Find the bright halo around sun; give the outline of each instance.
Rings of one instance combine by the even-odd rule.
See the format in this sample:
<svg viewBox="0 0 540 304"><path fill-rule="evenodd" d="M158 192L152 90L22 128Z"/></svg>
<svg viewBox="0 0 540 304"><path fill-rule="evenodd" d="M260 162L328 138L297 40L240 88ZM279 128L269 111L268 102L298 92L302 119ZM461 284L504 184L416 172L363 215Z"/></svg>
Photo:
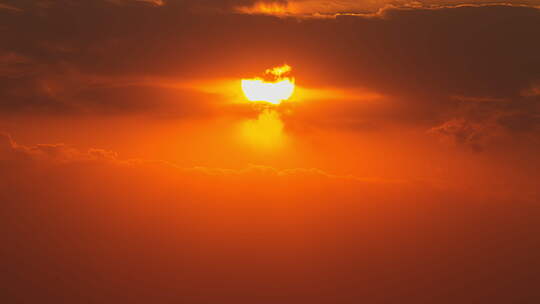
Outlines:
<svg viewBox="0 0 540 304"><path fill-rule="evenodd" d="M242 79L241 83L243 92L248 100L254 102L267 102L273 104L279 104L283 101L288 100L294 94L295 88L295 79L287 76L293 69L288 65L283 65L266 70L265 75L267 79L260 78L246 79Z"/></svg>

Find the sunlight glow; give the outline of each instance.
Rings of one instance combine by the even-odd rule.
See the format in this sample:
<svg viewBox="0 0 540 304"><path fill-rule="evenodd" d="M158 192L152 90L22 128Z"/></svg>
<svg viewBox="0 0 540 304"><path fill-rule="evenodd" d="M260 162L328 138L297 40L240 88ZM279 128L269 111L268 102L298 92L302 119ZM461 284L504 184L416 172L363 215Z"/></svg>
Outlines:
<svg viewBox="0 0 540 304"><path fill-rule="evenodd" d="M261 148L275 148L280 146L283 144L285 137L283 130L284 126L277 112L273 110L266 109L260 114L256 120L249 120L243 123L242 128L242 135L250 144Z"/></svg>
<svg viewBox="0 0 540 304"><path fill-rule="evenodd" d="M295 90L295 82L294 78L284 77L284 75L290 73L292 69L289 65L283 65L266 70L266 75L272 78L269 82L261 78L246 79L242 79L241 84L244 94L249 101L258 102L266 102L274 104L280 104L282 101L287 100L292 96Z"/></svg>

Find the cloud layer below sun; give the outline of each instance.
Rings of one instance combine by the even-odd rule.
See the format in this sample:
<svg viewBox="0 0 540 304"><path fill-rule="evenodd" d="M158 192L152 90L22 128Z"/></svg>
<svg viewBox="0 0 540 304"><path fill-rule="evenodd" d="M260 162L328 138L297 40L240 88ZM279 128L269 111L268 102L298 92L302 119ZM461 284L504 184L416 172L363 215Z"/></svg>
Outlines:
<svg viewBox="0 0 540 304"><path fill-rule="evenodd" d="M33 302L39 299L76 301L82 298L91 301L105 299L113 302L129 300L133 303L174 300L196 303L228 299L242 304L269 297L300 298L305 303L327 297L334 302L346 303L360 291L364 293L363 298L370 301L396 301L404 298L416 300L425 296L436 297L454 290L461 290L464 283L475 288L467 293L458 292L441 303L465 300L472 294L483 299L492 299L492 287L518 289L529 281L525 278L538 255L535 247L538 211L535 201L480 195L473 189L458 191L418 181L361 179L353 176L332 175L317 169L277 169L265 166L252 166L239 170L202 167L182 168L163 161L123 160L115 153L97 149L84 152L64 144L21 145L6 135L0 138L0 196L3 211L0 216L0 236L10 245L4 247L4 258L10 259L2 275L10 277L3 296L15 302ZM214 292L200 292L201 287L211 288ZM493 277L493 271L506 275ZM472 270L464 275L463 268Z"/></svg>

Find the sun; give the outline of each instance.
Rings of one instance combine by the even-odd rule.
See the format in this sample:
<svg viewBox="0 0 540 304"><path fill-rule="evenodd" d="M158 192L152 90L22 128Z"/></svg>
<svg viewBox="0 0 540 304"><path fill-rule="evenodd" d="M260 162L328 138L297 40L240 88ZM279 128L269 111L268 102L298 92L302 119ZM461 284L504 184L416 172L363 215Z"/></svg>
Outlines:
<svg viewBox="0 0 540 304"><path fill-rule="evenodd" d="M274 104L279 104L283 101L289 99L293 95L295 86L293 81L286 79L276 82L267 82L261 79L243 79L242 82L242 89L247 99L254 102L268 102Z"/></svg>
<svg viewBox="0 0 540 304"><path fill-rule="evenodd" d="M290 99L295 90L295 79L291 77L285 76L291 72L292 68L288 65L283 65L266 70L265 75L268 80L262 78L242 79L241 84L243 93L248 100L254 102L265 102L278 105L283 101Z"/></svg>

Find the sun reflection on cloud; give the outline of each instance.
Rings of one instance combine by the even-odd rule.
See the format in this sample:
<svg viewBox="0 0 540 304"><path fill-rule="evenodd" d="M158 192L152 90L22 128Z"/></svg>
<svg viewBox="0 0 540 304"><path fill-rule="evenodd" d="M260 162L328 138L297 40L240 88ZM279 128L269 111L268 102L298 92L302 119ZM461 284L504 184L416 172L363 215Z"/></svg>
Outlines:
<svg viewBox="0 0 540 304"><path fill-rule="evenodd" d="M242 123L241 130L242 137L250 144L260 148L276 148L282 146L285 140L284 125L280 118L279 114L276 110L266 109L254 120L248 120Z"/></svg>
<svg viewBox="0 0 540 304"><path fill-rule="evenodd" d="M278 16L284 16L290 13L290 3L272 2L265 2L261 1L257 2L250 6L241 6L236 8L237 12L245 14L260 14Z"/></svg>

